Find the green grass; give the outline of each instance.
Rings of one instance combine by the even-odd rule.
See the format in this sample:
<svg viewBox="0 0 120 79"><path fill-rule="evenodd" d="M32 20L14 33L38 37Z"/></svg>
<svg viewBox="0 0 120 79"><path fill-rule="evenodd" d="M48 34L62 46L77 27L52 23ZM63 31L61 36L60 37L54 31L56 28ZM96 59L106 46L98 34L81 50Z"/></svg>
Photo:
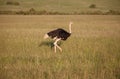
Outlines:
<svg viewBox="0 0 120 79"><path fill-rule="evenodd" d="M0 79L119 79L120 77L120 16L116 16L94 15L62 15L64 16L56 15L52 16L52 15L47 16L41 15L43 16L31 16L5 15L1 15L0 18ZM57 50L57 53L54 53L53 47L52 50L50 45L53 41L50 39L44 40L43 37L45 33L56 28L60 27L65 29L68 30L68 25L70 21L73 21L74 23L72 27L72 32L73 32L71 36L68 40L64 41L61 41L61 47L63 48L63 52L62 53ZM42 44L41 46L39 45Z"/></svg>
<svg viewBox="0 0 120 79"><path fill-rule="evenodd" d="M21 4L17 6L13 5L6 5L6 2L10 0L0 0L0 10L3 10L1 11L6 10L4 11L8 10L6 11L11 10L9 11L13 10L12 11L29 10L31 8L33 8L38 11L43 10L45 10L49 12L55 12L70 13L79 12L77 13L92 11L96 11L98 10L106 12L109 10L116 10L120 11L120 1L118 0L98 0L100 1L96 0L84 0L86 1L80 0L33 0L35 1L31 0L11 0L12 3L12 1L14 2L18 2ZM95 4L97 8L93 9L90 9L89 7L91 4Z"/></svg>

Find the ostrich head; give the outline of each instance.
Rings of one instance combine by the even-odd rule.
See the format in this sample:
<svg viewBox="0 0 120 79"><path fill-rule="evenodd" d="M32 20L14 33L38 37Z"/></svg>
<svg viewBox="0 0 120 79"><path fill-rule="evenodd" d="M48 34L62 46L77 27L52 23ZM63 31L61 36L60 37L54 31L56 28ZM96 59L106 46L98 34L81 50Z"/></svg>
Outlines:
<svg viewBox="0 0 120 79"><path fill-rule="evenodd" d="M72 23L74 22L70 22L70 25L74 24Z"/></svg>

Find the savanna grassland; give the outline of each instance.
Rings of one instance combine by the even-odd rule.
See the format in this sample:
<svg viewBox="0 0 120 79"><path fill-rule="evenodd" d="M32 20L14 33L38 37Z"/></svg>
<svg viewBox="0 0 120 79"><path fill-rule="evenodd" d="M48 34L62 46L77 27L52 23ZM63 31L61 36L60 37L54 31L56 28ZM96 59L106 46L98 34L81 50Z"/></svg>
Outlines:
<svg viewBox="0 0 120 79"><path fill-rule="evenodd" d="M25 11L30 9L33 8L37 11L46 10L44 11L53 12L68 13L72 13L76 12L81 13L81 12L98 11L106 12L110 10L120 11L120 0L83 0L85 1L81 0L0 0L0 11ZM92 9L88 7L92 4L95 4L96 6L96 8ZM9 3L8 5L8 2L11 2L11 4ZM14 4L17 3L19 4Z"/></svg>
<svg viewBox="0 0 120 79"><path fill-rule="evenodd" d="M35 15L31 16L27 15L26 16L20 15L0 15L0 79L120 79L120 16L112 15L104 16L106 15L65 15L59 16L61 15L46 15L48 16L40 15L42 16ZM63 28L67 30L68 32L68 25L71 20L74 24L72 26L72 34L70 38L66 41L61 41L59 45L63 48L63 52L59 52L57 49L57 53L53 53L53 48L51 48L51 43L54 41L50 39L44 40L43 37L45 33L56 28Z"/></svg>

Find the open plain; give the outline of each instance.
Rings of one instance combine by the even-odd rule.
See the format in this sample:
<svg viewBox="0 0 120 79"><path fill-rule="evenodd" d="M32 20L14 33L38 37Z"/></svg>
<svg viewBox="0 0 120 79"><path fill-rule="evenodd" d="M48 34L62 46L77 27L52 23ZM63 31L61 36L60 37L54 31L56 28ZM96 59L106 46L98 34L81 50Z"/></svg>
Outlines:
<svg viewBox="0 0 120 79"><path fill-rule="evenodd" d="M11 15L0 15L0 79L120 79L120 16L118 15L45 15ZM71 20L74 24L72 26L72 34L70 38L68 40L60 42L60 45L63 49L63 53L58 50L57 49L57 53L54 53L53 48L50 44L54 41L50 39L44 40L43 38L44 34L54 29L59 28L63 28L67 30L68 32L68 25Z"/></svg>

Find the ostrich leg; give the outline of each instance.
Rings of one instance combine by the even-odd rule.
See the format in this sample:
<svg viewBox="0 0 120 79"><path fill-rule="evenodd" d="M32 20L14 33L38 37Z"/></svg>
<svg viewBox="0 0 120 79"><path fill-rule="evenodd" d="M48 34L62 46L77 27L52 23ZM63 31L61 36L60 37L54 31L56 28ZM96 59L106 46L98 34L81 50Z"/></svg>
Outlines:
<svg viewBox="0 0 120 79"><path fill-rule="evenodd" d="M61 40L62 39L56 39L54 43L54 51L56 54L56 46L62 53L62 48L59 46L58 46L57 42Z"/></svg>

